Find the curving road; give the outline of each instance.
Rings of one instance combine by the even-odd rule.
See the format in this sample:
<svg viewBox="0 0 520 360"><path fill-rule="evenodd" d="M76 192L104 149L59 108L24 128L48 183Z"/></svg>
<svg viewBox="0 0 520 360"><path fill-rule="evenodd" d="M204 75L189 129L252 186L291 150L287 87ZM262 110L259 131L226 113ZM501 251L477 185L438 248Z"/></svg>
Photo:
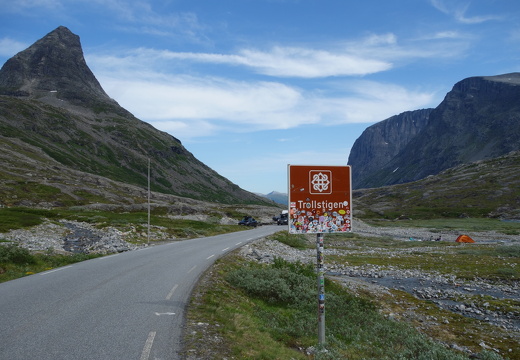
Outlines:
<svg viewBox="0 0 520 360"><path fill-rule="evenodd" d="M77 359L167 360L180 358L179 354L184 313L190 294L201 273L205 270L220 256L249 242L280 230L278 226L263 226L240 232L172 243L90 260L12 281L0 284L0 359L46 360Z"/></svg>

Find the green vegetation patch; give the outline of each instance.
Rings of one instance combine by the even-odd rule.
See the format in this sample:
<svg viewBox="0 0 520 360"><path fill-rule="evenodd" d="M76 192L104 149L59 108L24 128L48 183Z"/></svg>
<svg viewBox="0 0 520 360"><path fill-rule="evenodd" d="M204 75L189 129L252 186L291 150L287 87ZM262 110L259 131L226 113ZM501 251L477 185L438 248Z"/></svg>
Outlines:
<svg viewBox="0 0 520 360"><path fill-rule="evenodd" d="M108 211L82 210L72 208L48 210L18 207L20 208L0 208L0 234L8 231L40 225L47 219L53 220L58 219L83 222L91 224L101 229L108 227L114 227L123 232L132 232L135 236L124 239L131 242L139 243L148 240L141 235L147 232L148 216L147 211L138 211L130 212L118 210ZM167 207L158 207L151 211L150 223L154 231L159 230L171 238L181 239L211 236L226 233L247 230L239 225L223 225L219 223L218 218L210 218L206 221L202 221L178 219L172 219L167 216Z"/></svg>
<svg viewBox="0 0 520 360"><path fill-rule="evenodd" d="M353 250L348 255L328 255L327 262L348 264L352 266L377 265L385 268L418 269L432 273L440 273L446 275L454 275L459 278L471 280L477 278L493 281L505 281L512 282L520 280L520 267L518 266L520 258L520 245L472 244L460 244L453 242L431 242L401 241L393 239L379 237L365 237L354 234L327 236L324 246ZM369 249L378 251L367 251Z"/></svg>
<svg viewBox="0 0 520 360"><path fill-rule="evenodd" d="M317 310L316 277L312 266L277 259L273 265L262 265L245 261L233 256L227 256L216 263L211 277L193 298L187 320L192 323L206 323L206 334L219 338L218 345L212 349L222 357L231 356L236 358L259 359L448 359L467 359L464 355L451 350L420 333L410 326L385 317L375 303L350 293L343 287L331 281L326 281L326 332L327 342L324 347L317 345ZM193 332L187 339L188 349L202 353L210 351L209 347L205 349L192 350L196 341L206 341L201 332ZM491 354L487 354L481 358L494 359L499 358ZM310 349L313 354L309 356L305 352Z"/></svg>
<svg viewBox="0 0 520 360"><path fill-rule="evenodd" d="M0 208L0 234L11 230L35 226L43 223L45 218L53 218L57 215L52 211L41 209L22 208L17 207L13 208Z"/></svg>
<svg viewBox="0 0 520 360"><path fill-rule="evenodd" d="M520 234L520 222L506 221L502 221L498 219L484 218L457 218L447 219L439 218L437 219L416 219L392 221L365 220L366 222L374 226L417 228L427 228L431 230L457 230L462 232L489 231L496 231L511 235L516 235Z"/></svg>
<svg viewBox="0 0 520 360"><path fill-rule="evenodd" d="M244 228L237 225L220 225L216 219L206 221L202 221L178 219L172 219L166 216L167 209L163 207L155 208L151 211L150 223L155 229L159 229L173 238L182 239L209 236L244 230ZM104 228L110 226L115 227L122 231L134 230L136 235L147 231L148 215L146 211L125 212L115 211L84 211L62 210L55 210L62 219L79 221L90 223L100 228ZM141 242L146 240L137 235L134 242Z"/></svg>
<svg viewBox="0 0 520 360"><path fill-rule="evenodd" d="M287 245L297 249L303 249L312 247L313 243L309 241L308 237L302 234L290 234L286 231L280 231L270 236L271 239L276 240Z"/></svg>
<svg viewBox="0 0 520 360"><path fill-rule="evenodd" d="M12 181L2 184L0 191L0 202L9 205L10 202L14 202L28 198L28 194L30 194L30 198L39 201L52 202L57 200L68 203L72 203L73 198L68 195L61 192L61 190L56 187L35 182L29 181Z"/></svg>
<svg viewBox="0 0 520 360"><path fill-rule="evenodd" d="M44 271L82 261L102 256L94 254L73 254L69 255L59 254L55 254L51 249L44 253L31 253L29 250L10 244L8 245L0 245L0 283Z"/></svg>

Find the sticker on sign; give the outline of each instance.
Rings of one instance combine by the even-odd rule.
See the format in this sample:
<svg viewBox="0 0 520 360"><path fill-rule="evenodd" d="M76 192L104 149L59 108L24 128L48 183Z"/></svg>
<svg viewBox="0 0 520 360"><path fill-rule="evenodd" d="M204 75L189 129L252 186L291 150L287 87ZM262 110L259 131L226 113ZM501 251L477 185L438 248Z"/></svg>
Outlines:
<svg viewBox="0 0 520 360"><path fill-rule="evenodd" d="M351 171L350 166L292 165L288 165L289 222L289 233L295 234L302 233L324 233L347 232L351 231L351 215L352 211L351 196Z"/></svg>

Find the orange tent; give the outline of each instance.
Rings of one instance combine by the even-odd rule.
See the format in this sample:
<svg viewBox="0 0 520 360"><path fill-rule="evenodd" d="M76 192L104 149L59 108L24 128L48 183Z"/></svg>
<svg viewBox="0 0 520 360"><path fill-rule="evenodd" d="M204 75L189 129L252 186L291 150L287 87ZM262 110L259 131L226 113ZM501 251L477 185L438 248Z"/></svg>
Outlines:
<svg viewBox="0 0 520 360"><path fill-rule="evenodd" d="M473 243L475 242L472 238L467 235L461 235L457 237L456 242L463 243Z"/></svg>

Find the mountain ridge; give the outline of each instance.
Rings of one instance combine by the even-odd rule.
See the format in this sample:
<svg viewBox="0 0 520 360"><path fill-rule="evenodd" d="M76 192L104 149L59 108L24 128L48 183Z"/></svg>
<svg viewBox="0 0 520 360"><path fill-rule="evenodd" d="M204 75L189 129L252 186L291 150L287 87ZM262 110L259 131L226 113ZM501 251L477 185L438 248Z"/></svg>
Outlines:
<svg viewBox="0 0 520 360"><path fill-rule="evenodd" d="M107 95L85 62L79 37L65 27L60 26L32 45L9 59L0 70L0 143L6 144L17 138L21 151L27 151L23 145L36 147L63 166L76 170L143 187L147 186L148 160L151 168L151 186L154 191L208 201L226 203L248 203L269 204L268 200L240 188L195 158L178 139L138 119ZM13 175L3 174L3 185L26 181L23 171ZM31 168L31 163L11 165L20 168Z"/></svg>

